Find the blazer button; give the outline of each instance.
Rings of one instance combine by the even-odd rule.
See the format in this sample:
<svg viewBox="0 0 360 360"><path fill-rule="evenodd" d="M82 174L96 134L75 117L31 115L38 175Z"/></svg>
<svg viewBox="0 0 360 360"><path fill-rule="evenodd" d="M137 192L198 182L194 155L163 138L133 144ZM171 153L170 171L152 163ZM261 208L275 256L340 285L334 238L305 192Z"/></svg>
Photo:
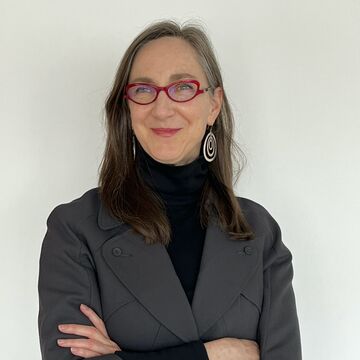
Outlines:
<svg viewBox="0 0 360 360"><path fill-rule="evenodd" d="M115 256L121 256L122 254L122 249L118 247L114 247L112 250L112 254Z"/></svg>
<svg viewBox="0 0 360 360"><path fill-rule="evenodd" d="M246 246L245 248L244 246L244 251L247 255L251 255L253 252L253 248L250 246Z"/></svg>

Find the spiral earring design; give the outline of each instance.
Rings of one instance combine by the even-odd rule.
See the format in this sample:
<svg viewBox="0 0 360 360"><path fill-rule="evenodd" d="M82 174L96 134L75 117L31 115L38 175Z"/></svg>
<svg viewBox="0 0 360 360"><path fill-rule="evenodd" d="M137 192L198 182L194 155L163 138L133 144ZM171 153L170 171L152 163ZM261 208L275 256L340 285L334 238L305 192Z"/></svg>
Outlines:
<svg viewBox="0 0 360 360"><path fill-rule="evenodd" d="M211 125L210 130L205 139L203 146L203 154L205 158L208 162L212 162L215 158L217 153L217 144L215 136L212 132L212 127Z"/></svg>

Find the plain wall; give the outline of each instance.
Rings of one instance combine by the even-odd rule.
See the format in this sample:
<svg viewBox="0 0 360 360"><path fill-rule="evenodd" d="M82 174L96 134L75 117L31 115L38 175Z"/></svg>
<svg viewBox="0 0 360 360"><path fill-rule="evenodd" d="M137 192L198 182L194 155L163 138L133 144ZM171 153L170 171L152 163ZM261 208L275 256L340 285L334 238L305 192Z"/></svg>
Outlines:
<svg viewBox="0 0 360 360"><path fill-rule="evenodd" d="M0 329L1 358L36 360L40 358L37 324L38 299L37 286L39 253L49 213L58 204L71 201L97 185L98 169L104 147L103 106L122 54L137 33L154 20L169 18L184 21L194 17L204 24L213 43L222 69L225 89L233 107L236 121L236 138L247 157L247 164L236 186L236 194L255 200L265 206L280 224L284 242L293 254L294 284L305 360L358 358L360 274L358 262L360 251L359 243L360 123L359 97L360 93L360 4L356 0L192 1L169 2L165 1L20 1L0 0L0 77L1 237L1 287L0 306L2 325Z"/></svg>

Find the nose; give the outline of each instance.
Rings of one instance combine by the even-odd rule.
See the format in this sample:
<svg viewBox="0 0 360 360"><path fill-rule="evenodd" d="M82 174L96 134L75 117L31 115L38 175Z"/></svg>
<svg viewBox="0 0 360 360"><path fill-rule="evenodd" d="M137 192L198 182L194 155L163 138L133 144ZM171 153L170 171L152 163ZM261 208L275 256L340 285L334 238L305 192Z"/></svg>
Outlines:
<svg viewBox="0 0 360 360"><path fill-rule="evenodd" d="M162 91L160 91L157 98L153 103L153 105L152 112L155 117L161 118L165 118L171 116L174 112L174 102L167 95L163 89Z"/></svg>

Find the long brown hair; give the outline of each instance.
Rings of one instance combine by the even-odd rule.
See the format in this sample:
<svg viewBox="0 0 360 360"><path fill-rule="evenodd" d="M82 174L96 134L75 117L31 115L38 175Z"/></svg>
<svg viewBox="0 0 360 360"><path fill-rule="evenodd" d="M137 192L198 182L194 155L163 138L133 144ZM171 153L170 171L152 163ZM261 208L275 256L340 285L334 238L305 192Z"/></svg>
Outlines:
<svg viewBox="0 0 360 360"><path fill-rule="evenodd" d="M223 87L222 76L211 44L201 25L194 23L189 23L181 25L172 20L163 20L151 24L134 39L124 54L117 71L113 86L106 100L105 106L107 139L104 154L102 159L98 184L101 201L110 211L113 216L128 224L137 232L143 235L147 244L159 243L167 245L171 239L171 229L162 200L143 180L139 174L133 154L132 133L130 113L127 103L123 96L135 55L141 47L152 40L167 36L181 38L188 42L195 50L200 64L212 89L220 86L223 90L223 103L219 114L212 128L217 141L217 156L209 165L208 177L205 182L201 197L200 210L200 220L203 227L207 226L210 216L214 215L221 228L229 234L232 239L251 239L254 235L242 212L238 201L233 190L233 155L237 166L235 180L235 184L246 161L244 154L233 139L233 128L234 124L233 115ZM239 155L239 161L235 154Z"/></svg>

